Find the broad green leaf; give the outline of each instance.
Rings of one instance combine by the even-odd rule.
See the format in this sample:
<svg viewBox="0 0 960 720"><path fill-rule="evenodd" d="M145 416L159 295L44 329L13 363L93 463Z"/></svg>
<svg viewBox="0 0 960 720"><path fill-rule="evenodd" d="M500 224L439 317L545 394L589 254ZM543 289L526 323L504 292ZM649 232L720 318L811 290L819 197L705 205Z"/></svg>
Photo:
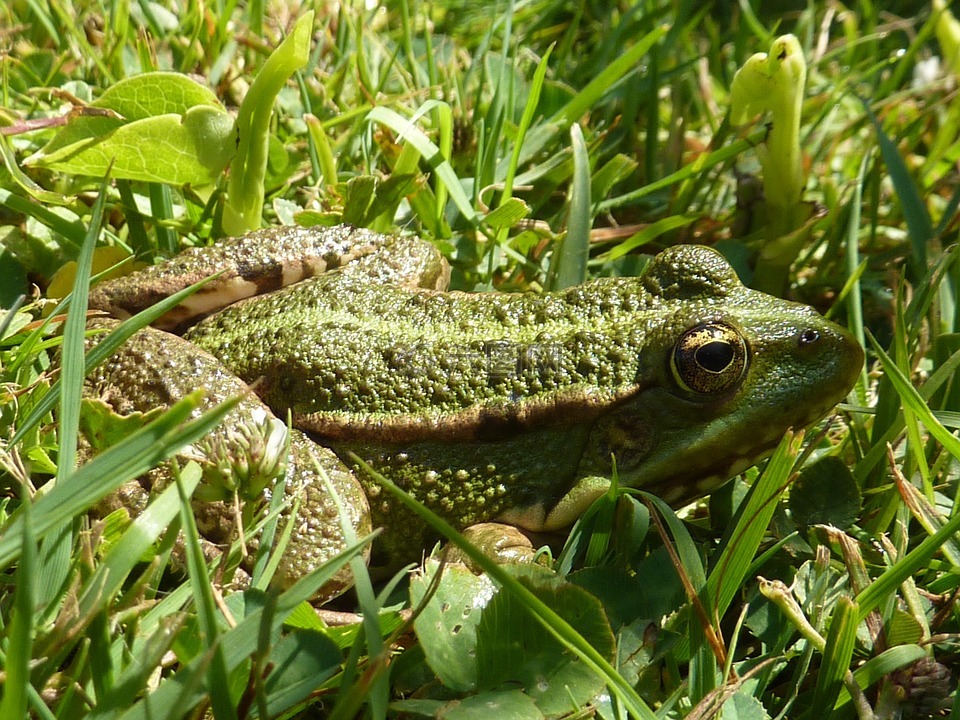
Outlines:
<svg viewBox="0 0 960 720"><path fill-rule="evenodd" d="M166 71L139 75L120 81L105 91L103 95L75 117L41 150L26 160L24 164L46 167L74 174L103 176L111 161L115 162L111 176L123 179L174 184L208 185L215 182L235 151L233 121L211 90L183 75Z"/></svg>
<svg viewBox="0 0 960 720"><path fill-rule="evenodd" d="M50 152L46 150L29 158L28 163L69 173L102 177L113 162L111 176L131 180L178 185L204 186L215 183L233 156L235 149L234 119L220 109L208 106L198 106L187 111L185 115L169 114L154 116L121 125L103 135L83 139Z"/></svg>
<svg viewBox="0 0 960 720"><path fill-rule="evenodd" d="M721 716L726 720L766 720L770 717L760 700L744 691L740 690L723 702Z"/></svg>
<svg viewBox="0 0 960 720"><path fill-rule="evenodd" d="M270 717L276 717L311 695L317 687L339 669L343 659L339 647L324 633L295 628L272 647L268 660L272 668L264 683Z"/></svg>
<svg viewBox="0 0 960 720"><path fill-rule="evenodd" d="M470 697L448 701L412 699L398 701L391 704L391 708L405 714L415 714L433 718L442 718L446 720L490 720L494 718L510 718L510 720L540 720L545 716L538 708L534 700L519 690L505 690L484 692Z"/></svg>
<svg viewBox="0 0 960 720"><path fill-rule="evenodd" d="M128 122L166 114L185 114L191 109L197 106L209 106L223 111L223 106L211 90L184 75L170 72L154 72L134 76L120 81L109 87L99 99L90 104L94 107L108 109L115 112Z"/></svg>
<svg viewBox="0 0 960 720"><path fill-rule="evenodd" d="M861 504L861 492L848 466L838 457L826 457L802 470L791 490L789 506L794 520L801 527L817 524L827 524L845 530L857 521Z"/></svg>
<svg viewBox="0 0 960 720"><path fill-rule="evenodd" d="M482 609L495 592L488 576L477 576L461 565L449 565L444 568L437 589L415 620L414 626L429 665L446 687L459 692L475 690L477 682L477 661L476 656L477 626L481 619ZM416 574L410 582L411 605L417 606L421 604L430 585L434 582L439 563L429 559L424 574Z"/></svg>
<svg viewBox="0 0 960 720"><path fill-rule="evenodd" d="M455 545L474 563L488 574L505 589L517 596L525 610L566 648L577 656L581 662L604 679L611 691L634 717L653 720L656 716L653 712L603 655L580 635L569 622L494 561L469 543L446 522L432 513L420 502L404 492L388 479L372 470L355 454L351 458L404 505L419 516L441 535Z"/></svg>
<svg viewBox="0 0 960 720"><path fill-rule="evenodd" d="M582 706L603 689L603 678L582 662L539 624L530 622L520 599L511 592L500 590L483 609L476 631L477 685L484 689L495 690L521 686L527 694L536 699L537 705L545 715L561 714L572 706ZM614 637L598 600L583 589L536 565L505 565L506 570L535 595L565 619L607 660L612 660L615 649Z"/></svg>
<svg viewBox="0 0 960 720"><path fill-rule="evenodd" d="M886 642L891 646L906 645L920 643L924 640L924 628L918 619L913 613L898 608L893 611L892 615L885 628Z"/></svg>
<svg viewBox="0 0 960 720"><path fill-rule="evenodd" d="M504 201L484 218L484 221L496 232L504 228L511 228L530 214L530 208L525 202L518 198L513 197Z"/></svg>
<svg viewBox="0 0 960 720"><path fill-rule="evenodd" d="M0 159L15 182L34 199L40 202L52 205L66 205L73 201L73 197L63 195L43 188L19 168L13 149L5 136L0 135Z"/></svg>

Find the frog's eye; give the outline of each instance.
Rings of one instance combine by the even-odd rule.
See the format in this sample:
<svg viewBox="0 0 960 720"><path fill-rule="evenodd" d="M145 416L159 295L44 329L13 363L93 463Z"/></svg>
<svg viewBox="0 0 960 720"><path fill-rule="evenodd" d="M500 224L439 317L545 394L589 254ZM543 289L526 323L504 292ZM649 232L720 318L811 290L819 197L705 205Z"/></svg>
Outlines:
<svg viewBox="0 0 960 720"><path fill-rule="evenodd" d="M746 346L740 334L730 326L718 323L706 323L692 328L684 333L675 346L672 363L672 370L679 384L687 390L700 394L715 394L729 389L738 383L743 375L746 365Z"/></svg>

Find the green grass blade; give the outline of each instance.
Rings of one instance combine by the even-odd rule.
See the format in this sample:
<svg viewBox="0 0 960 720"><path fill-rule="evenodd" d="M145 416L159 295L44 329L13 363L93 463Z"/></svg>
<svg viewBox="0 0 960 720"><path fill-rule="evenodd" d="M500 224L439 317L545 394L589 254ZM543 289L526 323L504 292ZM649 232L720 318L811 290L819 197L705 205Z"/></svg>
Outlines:
<svg viewBox="0 0 960 720"><path fill-rule="evenodd" d="M859 621L857 603L848 597L842 596L838 601L834 609L814 693L813 702L806 716L810 718L827 717L839 697L845 676L848 671L855 646Z"/></svg>
<svg viewBox="0 0 960 720"><path fill-rule="evenodd" d="M867 169L867 160L865 156L861 162L850 206L850 215L845 239L846 257L846 270L848 278L857 277L845 299L845 305L847 309L847 326L858 340L861 346L865 346L864 323L862 305L861 283L859 277L859 233L861 217L862 191ZM860 397L865 397L868 382L866 365L864 365L858 385Z"/></svg>
<svg viewBox="0 0 960 720"><path fill-rule="evenodd" d="M89 287L94 249L101 229L107 192L108 178L102 180L86 235L77 262L71 303L67 313L60 359L59 426L59 451L57 461L57 475L53 482L58 487L70 483L75 469L79 430L80 405L84 378L84 336L87 306L87 288ZM38 568L39 578L39 608L51 605L64 584L69 571L74 518L65 519L61 526L41 540Z"/></svg>
<svg viewBox="0 0 960 720"><path fill-rule="evenodd" d="M14 211L36 219L47 227L65 238L71 250L76 253L82 245L87 229L79 222L72 222L37 202L32 201L19 195L14 194L4 187L0 187L0 203Z"/></svg>
<svg viewBox="0 0 960 720"><path fill-rule="evenodd" d="M179 250L179 246L176 233L166 224L174 220L173 198L170 186L158 183L150 183L148 189L154 226L157 239L157 247L166 255L173 255Z"/></svg>
<svg viewBox="0 0 960 720"><path fill-rule="evenodd" d="M444 183L454 203L469 223L475 226L477 218L474 208L465 193L462 185L453 168L437 146L421 130L393 110L381 106L373 109L368 115L368 120L384 124L405 140L413 144L429 165Z"/></svg>
<svg viewBox="0 0 960 720"><path fill-rule="evenodd" d="M59 421L60 425L60 442L57 484L67 481L75 466L79 427L80 400L85 373L84 364L84 336L86 324L87 292L90 282L94 249L100 232L107 192L108 179L104 177L93 209L89 227L77 263L71 302L64 327L64 336L61 348L60 371L61 383Z"/></svg>
<svg viewBox="0 0 960 720"><path fill-rule="evenodd" d="M652 242L666 233L688 226L702 216L697 213L690 213L681 215L672 215L654 222L620 243L597 259L603 261L611 261L627 255L637 249Z"/></svg>
<svg viewBox="0 0 960 720"><path fill-rule="evenodd" d="M183 531L186 561L189 574L192 579L193 596L203 643L211 659L207 669L212 711L218 720L233 720L238 717L229 692L230 686L223 645L219 641L221 634L218 622L218 612L213 596L213 584L208 572L194 515L190 503L192 490L188 491L188 485L196 487L202 474L199 465L191 464L184 473L177 473L175 484L179 495L180 524Z"/></svg>
<svg viewBox="0 0 960 720"><path fill-rule="evenodd" d="M592 221L592 209L590 164L587 149L580 126L575 123L570 128L574 167L567 232L561 245L556 265L556 273L550 288L556 290L563 289L582 283L586 277Z"/></svg>
<svg viewBox="0 0 960 720"><path fill-rule="evenodd" d="M116 716L123 709L128 707L149 690L149 684L156 668L161 666L164 657L176 639L178 631L183 627L184 615L172 614L167 615L162 627L144 638L141 630L140 646L129 653L130 662L118 676L115 683L102 697L98 697L96 711L106 717Z"/></svg>
<svg viewBox="0 0 960 720"><path fill-rule="evenodd" d="M920 281L927 269L927 244L934 236L932 222L919 189L910 174L905 162L896 145L884 131L880 122L874 114L866 100L862 100L865 112L874 127L881 154L900 202L909 234L912 249L912 253L907 262L913 282Z"/></svg>
<svg viewBox="0 0 960 720"><path fill-rule="evenodd" d="M650 50L669 30L669 26L661 25L650 32L604 68L573 98L552 116L529 133L520 153L518 164L525 163L542 151L551 140L598 104L605 94L628 73L636 69L642 59ZM508 158L503 161L497 171L498 177L506 177L508 167L512 160Z"/></svg>
<svg viewBox="0 0 960 720"><path fill-rule="evenodd" d="M902 417L889 426L880 437L873 442L873 446L858 463L854 471L854 478L862 485L870 472L886 455L886 444L892 441L903 429L904 425ZM960 350L950 356L926 381L919 391L920 397L925 401L932 397L942 387L960 370Z"/></svg>
<svg viewBox="0 0 960 720"><path fill-rule="evenodd" d="M859 617L863 619L872 611L878 608L891 594L895 593L898 586L915 572L925 567L933 556L947 540L960 530L960 512L951 518L935 533L926 538L906 555L900 558L857 596L857 602L860 608Z"/></svg>
<svg viewBox="0 0 960 720"><path fill-rule="evenodd" d="M628 193L610 198L599 203L598 211L602 213L625 205L632 204L647 196L665 189L673 185L690 179L753 148L763 140L766 134L766 128L758 128L746 137L730 144L717 149L702 157L696 163L688 165L671 174Z"/></svg>
<svg viewBox="0 0 960 720"><path fill-rule="evenodd" d="M802 443L803 435L788 433L782 440L760 477L751 489L748 499L742 506L731 531L725 537L719 557L707 581L707 594L715 611L721 616L729 606L730 602L741 592L748 571L778 506L778 501L789 485L788 481Z"/></svg>
<svg viewBox="0 0 960 720"><path fill-rule="evenodd" d="M326 133L320 120L314 116L310 114L303 116L308 128L308 136L315 150L321 173L317 180L323 184L331 187L336 186L338 178L335 159Z"/></svg>
<svg viewBox="0 0 960 720"><path fill-rule="evenodd" d="M309 600L321 586L329 582L345 563L361 552L369 538L364 538L362 543L346 549L316 570L298 581L280 596L271 613L260 607L246 615L235 627L220 636L220 643L224 649L224 663L228 672L232 672L240 663L245 661L257 650L262 631L272 635L278 632L285 619L298 605ZM173 677L163 680L156 689L117 717L114 712L102 713L97 708L89 715L89 720L152 720L159 717L168 717L167 710L175 705L185 713L204 698L202 680L206 667L206 656L200 656L179 669Z"/></svg>
<svg viewBox="0 0 960 720"><path fill-rule="evenodd" d="M69 205L74 199L56 192L45 190L20 169L8 140L4 135L0 135L0 156L12 178L25 191L35 200L42 203L53 205Z"/></svg>
<svg viewBox="0 0 960 720"><path fill-rule="evenodd" d="M891 382L899 395L904 406L914 413L917 418L954 458L960 459L960 440L942 425L930 409L919 392L914 387L896 364L871 335L869 339L874 350L881 362L886 376Z"/></svg>
<svg viewBox="0 0 960 720"><path fill-rule="evenodd" d="M518 127L504 181L501 201L501 205L509 200L513 195L514 180L517 172L524 140L536 113L548 67L548 63L552 50L552 45L541 59L535 70L526 104Z"/></svg>
<svg viewBox="0 0 960 720"><path fill-rule="evenodd" d="M868 660L853 672L854 679L861 690L866 690L894 671L912 664L927 656L926 651L918 645L901 645L886 650L880 654ZM850 703L851 699L847 687L843 686L833 709L835 713Z"/></svg>
<svg viewBox="0 0 960 720"><path fill-rule="evenodd" d="M0 701L0 718L27 718L28 688L30 684L30 662L32 655L36 601L37 565L37 550L30 501L25 501L22 526L19 530L19 539L23 551L15 577L12 613L4 637L4 668L6 676L3 685L3 695Z"/></svg>
<svg viewBox="0 0 960 720"><path fill-rule="evenodd" d="M79 616L84 617L99 605L107 602L122 589L123 584L136 565L141 562L147 551L176 518L181 506L181 501L177 486L172 484L149 503L145 510L136 517L81 589L79 596ZM192 471L183 471L181 478L184 494L190 497L200 481L200 474Z"/></svg>
<svg viewBox="0 0 960 720"><path fill-rule="evenodd" d="M912 484L908 482L898 474L895 480L903 502L916 520L930 536L935 533L943 526L943 519L934 504ZM946 559L956 568L960 568L960 538L951 537L943 544L941 551Z"/></svg>

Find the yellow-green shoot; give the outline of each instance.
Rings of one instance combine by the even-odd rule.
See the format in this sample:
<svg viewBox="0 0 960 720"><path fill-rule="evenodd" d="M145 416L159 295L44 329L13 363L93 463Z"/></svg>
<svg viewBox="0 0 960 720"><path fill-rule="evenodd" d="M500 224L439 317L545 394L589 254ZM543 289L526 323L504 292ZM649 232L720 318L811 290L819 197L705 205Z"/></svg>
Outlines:
<svg viewBox="0 0 960 720"><path fill-rule="evenodd" d="M782 293L789 268L803 243L805 233L797 233L809 217L809 207L801 201L805 183L800 142L800 123L806 76L806 64L800 44L795 36L789 34L775 38L769 53L755 53L735 75L731 90L730 122L734 125L743 125L759 114L769 116L769 130L764 142L757 147L763 174L764 192L767 210L767 238L758 263L755 284L770 292Z"/></svg>

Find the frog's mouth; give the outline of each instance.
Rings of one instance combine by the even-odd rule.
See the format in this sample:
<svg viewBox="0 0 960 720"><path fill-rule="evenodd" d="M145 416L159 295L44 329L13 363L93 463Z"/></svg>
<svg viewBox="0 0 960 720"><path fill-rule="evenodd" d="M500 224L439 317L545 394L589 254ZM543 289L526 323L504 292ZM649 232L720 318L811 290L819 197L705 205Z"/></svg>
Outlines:
<svg viewBox="0 0 960 720"><path fill-rule="evenodd" d="M623 484L651 491L675 507L712 492L729 480L769 456L789 429L805 429L828 414L853 386L862 368L863 354L858 344L843 330L825 321L812 338L808 329L794 335L800 342L775 348L763 348L751 357L757 377L746 379L734 396L701 403L688 396L683 398L657 387L632 403L622 423L640 429L644 451L631 454L632 446L617 460Z"/></svg>
<svg viewBox="0 0 960 720"><path fill-rule="evenodd" d="M754 443L745 447L741 453L730 454L729 447L736 445L736 441L721 439L720 443L705 443L694 452L701 453L707 462L686 462L673 463L673 471L663 475L656 475L653 471L633 484L656 495L672 506L677 507L712 493L732 479L770 456L779 444L786 432L792 428L806 427L822 417L821 413L786 428L770 428L764 435L753 438ZM678 473L678 465L685 466ZM721 464L716 459L724 459Z"/></svg>

